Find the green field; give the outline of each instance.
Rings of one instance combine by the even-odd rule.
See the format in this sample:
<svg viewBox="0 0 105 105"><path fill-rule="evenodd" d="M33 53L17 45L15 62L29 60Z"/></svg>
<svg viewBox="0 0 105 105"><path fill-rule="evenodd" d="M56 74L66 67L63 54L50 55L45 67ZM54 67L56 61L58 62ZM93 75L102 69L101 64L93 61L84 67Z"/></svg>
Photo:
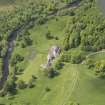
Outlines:
<svg viewBox="0 0 105 105"><path fill-rule="evenodd" d="M28 26L24 26L23 31L18 34L17 38L13 42L15 47L14 47L9 63L9 73L7 81L13 80L13 82L9 84L11 85L15 80L16 86L19 80L23 80L27 85L31 79L33 75L37 77L33 88L29 88L27 87L23 89L18 89L20 88L15 87L16 91L16 94L10 94L7 90L7 94L1 97L0 98L0 105L105 105L105 78L98 78L93 71L93 69L89 69L88 65L82 63L89 59L93 62L100 61L105 59L105 52L101 52L102 49L104 49L104 36L105 32L104 29L105 25L105 21L103 17L101 18L102 14L99 11L94 3L94 0L86 0L80 2L82 2L78 8L73 8L67 7L58 11L55 9L53 15L48 15L50 13L52 13L53 1L42 0L50 5L45 5L38 2L42 6L38 5L39 8L34 7L37 0L28 1L33 3L28 3L23 0L0 0L0 11L10 10L14 10L14 6L20 7L22 8L17 12L16 17L14 17L15 14L11 17L9 13L8 17L9 16L14 20L9 23L9 25L5 23L8 28L15 24L17 26L21 23L17 22L20 21L24 23L28 20L34 20L32 24L34 25L30 28L24 28ZM68 59L71 59L71 61L67 62L63 62L64 64L63 68L57 71L58 75L52 78L49 78L48 75L45 75L45 71L40 67L41 64L45 64L47 60L47 55L49 50L53 45L57 45L61 47L62 51L60 58L64 54L71 54ZM84 60L76 64L72 62L72 55L77 60L83 59L80 56L76 58L75 57L79 52L84 52L85 56ZM61 0L56 3L58 9L65 5ZM27 42L27 37L32 39L32 44L30 45L26 44L25 39ZM64 50L65 43L65 39L69 45L68 50ZM46 35L49 31L53 38L49 40ZM40 23L36 20L43 20L46 18L45 22ZM3 41L5 40L7 41L8 36L5 36ZM26 7L28 7L27 5L33 6L31 9ZM25 60L20 60L22 56ZM24 46L24 42L26 45L25 47L21 47ZM11 91L11 86L8 90ZM7 31L11 29L6 28ZM37 10L33 11L33 8ZM96 51L101 53L95 53ZM19 72L20 74L16 73L14 72ZM32 17L37 17L37 19ZM20 57L18 59L17 55ZM56 16L54 13L57 13ZM57 61L55 60L54 64ZM32 13L28 13L28 11ZM88 54L92 56L88 56ZM49 13L47 14L46 11ZM21 72L19 71L24 70ZM3 27L3 25L0 26ZM99 37L102 36L102 38ZM98 17L97 15L98 12ZM1 74L1 69L0 72ZM14 31L14 27L13 28ZM9 21L10 21L6 18Z"/></svg>
<svg viewBox="0 0 105 105"><path fill-rule="evenodd" d="M29 48L25 49L27 51L23 51L21 48L17 47L16 50L15 52L14 50L14 54L19 52L22 53L23 53L27 60L28 64L26 67L26 68L22 74L18 76L18 79L23 80L27 82L29 81L32 75L34 75L38 77L38 78L35 84L37 85L34 88L30 89L18 90L18 94L14 96L7 96L4 98L0 98L0 102L2 103L6 103L6 105L10 105L8 104L11 103L11 105L70 105L71 101L72 102L80 103L80 105L104 105L105 89L105 80L95 77L87 68L87 66L80 64L79 65L67 63L66 62L64 68L60 70L60 75L52 79L47 78L49 77L44 76L44 74L41 68L40 69L40 65L46 62L46 58L48 50L49 49L51 45L57 44L62 45L63 33L63 29L65 26L68 18L69 19L71 18L67 17L63 17L58 17L58 21L55 20L57 19L52 19L45 24L40 26L40 25L30 30L32 36L34 40L33 45L29 51ZM57 41L51 40L47 40L45 37L46 30L50 30L53 34L59 37L59 40ZM46 90L47 86L50 90L48 93ZM97 55L97 59L101 59L98 56L100 55ZM33 55L33 52L34 50L36 53ZM33 57L31 59L32 54L33 56ZM46 28L48 25L48 29Z"/></svg>
<svg viewBox="0 0 105 105"><path fill-rule="evenodd" d="M7 104L8 103L12 101L13 105L25 105L22 103L29 103L32 105L69 105L70 102L74 102L81 103L81 105L91 105L89 104L96 105L104 105L105 89L104 85L105 81L105 80L102 80L95 77L91 74L89 72L86 67L87 66L79 65L65 64L65 65L64 69L62 69L59 76L52 79L49 79L45 77L43 77L43 74L41 70L36 67L37 66L33 64L36 62L32 62L32 64L30 64L30 72L26 74L23 76L29 77L30 74L29 73L32 72L33 72L33 74L37 75L38 79L36 83L36 84L35 88L31 89L27 89L20 91L19 91L18 95L14 96L12 100L12 97L9 99L6 98L2 100L0 101L6 100ZM49 87L51 90L48 92L45 91L46 87ZM33 68L37 68L35 69L33 71ZM23 79L27 80L27 78L25 78ZM38 62L37 60L37 62L36 65Z"/></svg>

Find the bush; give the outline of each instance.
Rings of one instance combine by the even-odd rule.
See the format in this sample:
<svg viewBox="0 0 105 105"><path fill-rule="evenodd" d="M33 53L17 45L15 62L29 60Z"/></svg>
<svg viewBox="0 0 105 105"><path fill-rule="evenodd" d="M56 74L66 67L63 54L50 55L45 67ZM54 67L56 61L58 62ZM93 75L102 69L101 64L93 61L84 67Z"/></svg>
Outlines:
<svg viewBox="0 0 105 105"><path fill-rule="evenodd" d="M86 59L86 65L87 65L89 69L96 67L95 66L93 59L90 58L91 59L87 58L89 59Z"/></svg>
<svg viewBox="0 0 105 105"><path fill-rule="evenodd" d="M23 70L24 72L24 67L22 67L19 65L15 65L14 69L15 71L16 76L17 75L22 74Z"/></svg>
<svg viewBox="0 0 105 105"><path fill-rule="evenodd" d="M59 39L56 35L55 40L59 40Z"/></svg>
<svg viewBox="0 0 105 105"><path fill-rule="evenodd" d="M58 12L58 15L61 16L65 16L69 15L70 16L74 16L75 15L74 11L70 10L65 10L67 9L63 10L62 10Z"/></svg>
<svg viewBox="0 0 105 105"><path fill-rule="evenodd" d="M39 17L37 20L37 23L41 25L45 23L47 20L47 18L42 16L43 17Z"/></svg>
<svg viewBox="0 0 105 105"><path fill-rule="evenodd" d="M52 68L50 68L46 70L45 71L45 75L49 77L47 78L52 78L60 74L58 73L60 72L55 71L54 68L50 67Z"/></svg>
<svg viewBox="0 0 105 105"><path fill-rule="evenodd" d="M50 92L48 91L52 90L48 87L45 88L46 92Z"/></svg>
<svg viewBox="0 0 105 105"><path fill-rule="evenodd" d="M61 61L64 62L70 62L71 60L71 54L64 52L61 57Z"/></svg>
<svg viewBox="0 0 105 105"><path fill-rule="evenodd" d="M55 76L55 72L53 68L50 68L48 71L48 76L49 78L53 78Z"/></svg>
<svg viewBox="0 0 105 105"><path fill-rule="evenodd" d="M36 76L32 75L32 77L29 81L27 85L28 88L33 88L35 85L35 80L38 78Z"/></svg>
<svg viewBox="0 0 105 105"><path fill-rule="evenodd" d="M19 80L17 84L17 88L22 89L26 88L27 86L23 80Z"/></svg>
<svg viewBox="0 0 105 105"><path fill-rule="evenodd" d="M28 88L33 88L35 86L32 79L31 78L27 85Z"/></svg>
<svg viewBox="0 0 105 105"><path fill-rule="evenodd" d="M50 40L54 38L51 34L52 33L48 31L46 34L46 38Z"/></svg>
<svg viewBox="0 0 105 105"><path fill-rule="evenodd" d="M97 76L101 77L105 77L105 61L104 60L96 62L95 67L95 72Z"/></svg>
<svg viewBox="0 0 105 105"><path fill-rule="evenodd" d="M5 95L4 90L1 90L0 93L0 97L4 97Z"/></svg>
<svg viewBox="0 0 105 105"><path fill-rule="evenodd" d="M75 51L71 51L71 62L75 64L79 64L80 63L85 59L86 55L86 53L82 51L78 50L73 50Z"/></svg>
<svg viewBox="0 0 105 105"><path fill-rule="evenodd" d="M18 62L22 62L24 59L25 58L21 55L20 54L16 54L12 59L11 61L11 65L14 65L18 63Z"/></svg>
<svg viewBox="0 0 105 105"><path fill-rule="evenodd" d="M77 64L81 63L84 59L85 58L81 55L75 55L77 56L72 56L71 58L71 62L75 64Z"/></svg>
<svg viewBox="0 0 105 105"><path fill-rule="evenodd" d="M63 62L59 59L59 61L58 59L54 66L55 71L56 70L58 70L62 69L63 65L64 66Z"/></svg>
<svg viewBox="0 0 105 105"><path fill-rule="evenodd" d="M3 89L3 93L4 95L9 94L14 94L16 91L16 85L14 81L15 80L10 79L9 78L7 82L6 80L6 82Z"/></svg>
<svg viewBox="0 0 105 105"><path fill-rule="evenodd" d="M24 40L23 42L22 40L21 45L22 48L26 48L27 45Z"/></svg>
<svg viewBox="0 0 105 105"><path fill-rule="evenodd" d="M32 75L32 78L35 80L38 78L34 75Z"/></svg>
<svg viewBox="0 0 105 105"><path fill-rule="evenodd" d="M31 38L28 36L26 36L24 40L26 45L27 46L28 46L32 45L32 41L33 42Z"/></svg>

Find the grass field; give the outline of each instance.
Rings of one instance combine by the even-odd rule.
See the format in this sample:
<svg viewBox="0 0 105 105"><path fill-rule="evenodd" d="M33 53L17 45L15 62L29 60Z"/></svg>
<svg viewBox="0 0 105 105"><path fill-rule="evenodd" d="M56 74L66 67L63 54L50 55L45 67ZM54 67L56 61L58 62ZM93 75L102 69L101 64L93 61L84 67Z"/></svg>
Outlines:
<svg viewBox="0 0 105 105"><path fill-rule="evenodd" d="M27 82L29 81L32 75L34 75L38 77L36 81L36 85L34 88L30 89L18 90L18 94L14 96L9 97L7 96L3 98L0 98L0 104L3 103L7 105L17 105L70 105L71 102L76 102L81 104L79 105L104 105L105 103L104 99L105 95L105 80L97 78L88 70L86 66L81 64L77 65L68 63L65 63L65 65L63 69L59 71L60 75L52 79L47 78L49 77L44 76L44 74L41 68L40 69L40 65L46 62L46 56L50 47L55 44L62 45L63 37L63 29L66 25L67 19L71 17L58 17L58 21L57 22L55 18L50 20L45 24L40 26L40 25L30 30L31 35L34 40L33 45L29 48L23 49L26 51L24 51L18 47L15 50L13 54L17 53L17 51L22 54L23 54L25 58L28 63L25 64L26 68L22 74L18 76L18 80L21 79ZM48 29L53 35L60 37L59 38L59 40L48 40L44 37ZM50 90L48 93L46 90L47 86ZM97 55L97 60L101 58ZM103 58L105 58L105 56L103 53Z"/></svg>
<svg viewBox="0 0 105 105"><path fill-rule="evenodd" d="M58 45L62 47L63 45L64 38L65 34L64 35L64 30L67 24L68 20L72 18L72 16L55 16L47 21L45 24L41 25L37 25L33 27L34 28L28 30L33 40L33 42L32 46L29 46L25 48L21 48L19 45L15 47L13 53L12 52L12 57L16 55L17 54L19 54L23 56L25 60L23 62L19 63L19 67L23 66L24 70L21 74L17 75L17 79L16 83L18 80L22 80L26 82L24 83L28 83L34 74L37 78L35 82L35 87L31 88L26 88L22 90L17 89L17 94L15 95L10 96L0 97L0 105L73 105L75 104L71 104L72 102L77 103L76 105L105 105L105 79L99 78L98 78L93 74L92 70L88 69L87 65L83 64L78 64L64 63L64 67L60 70L58 71L59 75L53 78L48 78L44 73L40 65L46 63L47 57L48 52L52 45ZM25 0L16 0L14 3L14 0L0 0L0 11L10 10L14 10L14 5L19 4ZM104 52L89 56L91 57L89 58L93 60L93 62L105 59L105 52ZM46 34L49 30L53 36L58 37L58 40L52 39L48 40L46 37ZM76 52L81 50L80 47L71 50L69 51L76 53ZM13 68L10 65L10 71L8 72L11 72ZM88 11L89 13L92 14L92 12ZM45 90L49 88L49 91Z"/></svg>
<svg viewBox="0 0 105 105"><path fill-rule="evenodd" d="M31 89L27 89L20 91L19 91L18 95L14 96L15 97L14 100L11 100L13 97L10 99L3 99L8 103L12 101L13 105L25 105L22 103L30 103L30 105L70 105L68 104L72 101L75 101L79 103L81 103L81 105L104 105L105 89L104 85L105 81L105 80L102 80L95 77L87 70L86 66L80 65L78 65L66 64L64 68L60 71L60 75L59 76L52 79L48 79L47 77L43 76L43 71L42 73L39 69L38 71L35 64L34 66L34 62L29 66L31 66L30 71L32 71L34 67L35 68L33 74L35 73L35 74L38 78L37 82L36 83L36 87ZM49 87L51 90L48 92L45 91L46 87ZM26 74L27 77L31 74ZM27 78L25 78L23 79L27 80ZM2 99L1 102L3 101Z"/></svg>

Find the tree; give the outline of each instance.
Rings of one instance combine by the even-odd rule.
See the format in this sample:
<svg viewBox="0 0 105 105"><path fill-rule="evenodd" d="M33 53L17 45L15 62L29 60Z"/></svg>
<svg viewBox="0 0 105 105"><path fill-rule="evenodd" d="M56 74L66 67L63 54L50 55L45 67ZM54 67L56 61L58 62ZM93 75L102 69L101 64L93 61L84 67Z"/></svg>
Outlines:
<svg viewBox="0 0 105 105"><path fill-rule="evenodd" d="M31 78L27 85L28 88L33 88L35 86L32 79Z"/></svg>
<svg viewBox="0 0 105 105"><path fill-rule="evenodd" d="M85 58L85 54L81 52L76 53L78 54L73 54L71 57L71 62L75 64L78 64L82 62Z"/></svg>
<svg viewBox="0 0 105 105"><path fill-rule="evenodd" d="M54 67L55 68L53 69L58 70L62 69L64 65L61 59L59 59L55 62Z"/></svg>
<svg viewBox="0 0 105 105"><path fill-rule="evenodd" d="M105 77L105 61L103 60L101 61L96 62L95 67L95 71L97 76L98 75L100 77Z"/></svg>
<svg viewBox="0 0 105 105"><path fill-rule="evenodd" d="M44 71L44 72L47 77L48 75L48 78L52 78L58 75L60 73L55 70L53 69L55 68L51 67L47 69Z"/></svg>
<svg viewBox="0 0 105 105"><path fill-rule="evenodd" d="M11 61L11 65L14 65L18 63L18 62L22 62L24 59L24 57L23 56L19 54L15 54Z"/></svg>
<svg viewBox="0 0 105 105"><path fill-rule="evenodd" d="M27 86L23 80L19 80L17 83L17 88L22 89L26 88L26 86Z"/></svg>
<svg viewBox="0 0 105 105"><path fill-rule="evenodd" d="M45 88L46 92L50 92L48 91L52 90L48 87Z"/></svg>
<svg viewBox="0 0 105 105"><path fill-rule="evenodd" d="M37 77L32 75L32 77L29 81L27 85L28 88L33 88L35 86L35 82L37 78Z"/></svg>
<svg viewBox="0 0 105 105"><path fill-rule="evenodd" d="M64 52L61 57L61 61L64 62L70 62L71 60L71 54L68 52Z"/></svg>
<svg viewBox="0 0 105 105"><path fill-rule="evenodd" d="M15 80L9 79L8 80L5 84L3 90L3 91L6 96L7 93L12 94L14 94L16 91L16 85L14 81Z"/></svg>
<svg viewBox="0 0 105 105"><path fill-rule="evenodd" d="M49 40L54 38L51 34L51 32L49 30L46 34L46 39L50 39Z"/></svg>

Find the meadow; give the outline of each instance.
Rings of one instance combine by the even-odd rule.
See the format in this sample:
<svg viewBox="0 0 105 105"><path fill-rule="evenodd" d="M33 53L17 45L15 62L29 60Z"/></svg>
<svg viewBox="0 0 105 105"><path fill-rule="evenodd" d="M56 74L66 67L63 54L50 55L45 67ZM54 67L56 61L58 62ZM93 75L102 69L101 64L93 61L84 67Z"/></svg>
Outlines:
<svg viewBox="0 0 105 105"><path fill-rule="evenodd" d="M6 91L7 93L0 97L0 104L3 105L105 105L105 79L97 77L94 72L93 68L90 69L87 64L81 62L86 62L89 58L93 62L100 61L105 59L105 53L98 53L87 58L82 59L81 54L79 57L75 58L80 51L85 53L86 55L94 53L100 51L104 48L104 34L104 18L97 8L94 0L88 0L84 1L81 1L80 6L76 8L66 8L60 11L53 8L53 3L49 1L48 8L42 9L44 4L42 3L39 9L33 6L34 2L29 4L34 7L30 8L27 9L33 13L27 14L26 7L20 11L18 16L22 23L27 22L27 18L31 17L33 25L27 29L24 25L23 31L20 32L14 42L14 47L9 63L9 73L7 81L8 85L3 85L8 87ZM70 61L63 61L64 65L62 69L58 70L57 69L58 75L50 78L46 75L44 70L40 66L41 64L45 64L47 60L47 55L49 50L53 45L57 45L61 47L62 51L61 55L65 54L69 54L71 56L67 59L68 55L64 58ZM22 81L22 83L28 84L30 80L31 80L33 76L37 78L34 82L34 87L30 88L27 87L23 89L19 89L17 86L19 81ZM14 5L19 5L21 1L17 0L12 2L3 0L4 1L0 1L1 9L4 4L5 6L9 5L13 6ZM59 7L56 8L61 8L64 4L65 0L62 2L59 0L60 4L55 4ZM78 63L74 63L73 61L78 61L78 59L79 59L84 60ZM51 39L48 38L47 35L49 32ZM15 94L12 93L13 90L17 90ZM21 5L25 4L23 0ZM37 10L33 12L33 8L36 9ZM52 11L57 14L58 15L53 14ZM48 15L49 13L52 14L51 16ZM39 18L34 19L35 16ZM38 16L34 15L37 13ZM97 12L98 14L100 16L97 16ZM22 13L22 18L20 17ZM99 22L97 20L100 18ZM46 9L47 11L48 13L46 13ZM26 20L23 19L26 18ZM5 86L4 89L5 91Z"/></svg>
<svg viewBox="0 0 105 105"><path fill-rule="evenodd" d="M31 89L18 90L18 94L14 96L7 96L3 98L0 98L0 102L5 104L8 105L55 105L71 105L70 103L74 102L76 103L80 103L80 105L104 105L105 90L104 85L105 87L105 80L98 78L88 69L86 65L80 64L75 64L65 63L65 64L64 68L60 70L60 74L58 76L51 79L45 76L40 65L46 62L46 58L48 50L49 49L51 45L56 44L62 45L61 44L63 36L62 34L63 32L63 28L65 27L67 19L69 19L69 17L63 17L65 16L58 18L58 21L55 20L57 19L52 19L45 24L40 26L40 25L30 30L32 37L35 39L33 43L34 43L32 47L31 45L32 51L30 52L28 47L25 53L20 48L16 48L16 52L14 51L14 53L18 53L17 52L18 51L24 54L24 56L26 55L26 57L29 56L28 59L29 62L26 68L22 74L18 76L18 79L23 80L26 82L28 82L33 74L34 75L38 78L37 79L35 85L35 87ZM46 30L46 26L48 26L48 29L55 35L59 37L62 36L58 41L48 40L45 37ZM35 52L35 53L33 57L31 59L30 56L34 50ZM47 91L46 92L46 88L48 88L51 90ZM97 59L101 59L98 56L100 55L97 55Z"/></svg>

